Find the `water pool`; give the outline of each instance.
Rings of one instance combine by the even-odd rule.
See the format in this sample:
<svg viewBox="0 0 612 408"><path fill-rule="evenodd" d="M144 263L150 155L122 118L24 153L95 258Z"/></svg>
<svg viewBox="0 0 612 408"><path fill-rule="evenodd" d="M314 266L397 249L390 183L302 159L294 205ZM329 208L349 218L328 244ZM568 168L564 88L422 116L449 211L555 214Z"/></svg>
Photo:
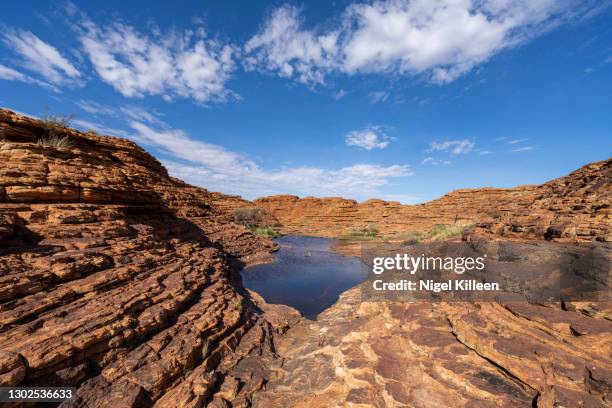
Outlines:
<svg viewBox="0 0 612 408"><path fill-rule="evenodd" d="M326 238L299 236L285 236L275 240L281 247L275 254L275 262L246 268L242 273L243 286L260 294L268 303L283 304L296 308L303 316L313 319L321 312L335 303L341 293L361 282L367 278L367 268L361 261L354 257L339 255L329 248L336 240Z"/></svg>

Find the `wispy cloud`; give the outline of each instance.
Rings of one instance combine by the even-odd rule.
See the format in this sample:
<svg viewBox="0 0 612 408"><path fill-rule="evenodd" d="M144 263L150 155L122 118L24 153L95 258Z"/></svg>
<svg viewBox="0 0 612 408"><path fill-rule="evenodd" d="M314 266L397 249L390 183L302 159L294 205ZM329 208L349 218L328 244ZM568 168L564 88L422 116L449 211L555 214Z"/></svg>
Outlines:
<svg viewBox="0 0 612 408"><path fill-rule="evenodd" d="M0 79L11 81L17 81L21 82L34 84L42 86L54 91L57 89L49 84L45 82L32 77L28 75L22 73L10 67L0 64Z"/></svg>
<svg viewBox="0 0 612 408"><path fill-rule="evenodd" d="M429 156L422 160L421 164L440 165L442 164L447 165L451 164L452 162L448 160L443 160L437 159L433 157Z"/></svg>
<svg viewBox="0 0 612 408"><path fill-rule="evenodd" d="M430 152L449 152L454 155L467 154L471 152L475 146L475 142L468 139L461 139L459 140L450 140L442 142L432 142L428 150Z"/></svg>
<svg viewBox="0 0 612 408"><path fill-rule="evenodd" d="M103 115L112 116L117 113L117 109L112 107L106 106L91 100L79 100L74 102L77 106L84 110L84 111L93 115Z"/></svg>
<svg viewBox="0 0 612 408"><path fill-rule="evenodd" d="M130 137L130 133L126 131L126 130L108 127L102 124L83 119L75 119L71 122L73 126L84 131L94 131L101 134L119 137L128 138Z"/></svg>
<svg viewBox="0 0 612 408"><path fill-rule="evenodd" d="M378 188L387 184L389 179L410 176L412 173L408 165L397 165L383 166L371 164L356 164L336 169L325 169L314 167L287 167L275 170L265 170L247 156L228 150L221 146L194 140L188 137L185 132L176 129L156 130L142 123L132 122L130 126L137 132L131 137L138 142L153 146L172 155L174 159L164 161L170 172L174 175L194 184L213 190L244 195L250 198L265 195L292 192L296 194L317 195L340 195L352 197L375 196L378 192Z"/></svg>
<svg viewBox="0 0 612 408"><path fill-rule="evenodd" d="M505 143L514 147L511 151L514 152L524 152L533 150L536 146L525 146L524 143L529 140L531 139L527 138L515 139L510 139L504 138L506 139L497 139L504 142L506 142Z"/></svg>
<svg viewBox="0 0 612 408"><path fill-rule="evenodd" d="M133 120L144 122L164 128L164 127L168 127L170 126L161 119L162 114L154 110L144 108L140 106L130 105L119 106L117 107L104 105L92 100L78 100L73 103L88 113L95 116L105 116L128 122Z"/></svg>
<svg viewBox="0 0 612 408"><path fill-rule="evenodd" d="M335 100L339 100L345 97L348 93L346 90L342 89L341 89L336 92L333 93L333 97Z"/></svg>
<svg viewBox="0 0 612 408"><path fill-rule="evenodd" d="M14 52L19 56L19 65L31 72L39 75L47 81L55 85L70 84L80 84L81 74L71 62L63 56L56 48L42 40L30 31L16 30L5 27L2 27L4 32L1 36L3 44ZM31 77L17 75L13 72L12 79L27 82L36 82L28 79ZM4 67L5 74L3 78L8 79L6 73L6 67Z"/></svg>
<svg viewBox="0 0 612 408"><path fill-rule="evenodd" d="M226 88L226 84L235 68L234 51L232 46L207 38L205 30L201 27L179 33L171 31L163 34L155 29L151 35L145 34L126 24L115 22L98 25L82 14L73 10L80 20L76 26L83 49L100 78L126 97L143 97L147 95L158 95L167 100L178 98L191 98L200 103L225 100L237 95Z"/></svg>
<svg viewBox="0 0 612 408"><path fill-rule="evenodd" d="M379 188L387 184L390 179L411 176L410 166L404 165L383 166L367 164L359 164L331 170L314 167L298 167L267 171L256 169L252 171L245 171L238 175L231 172L216 172L201 164L185 164L173 161L163 161L164 165L168 168L171 174L193 184L215 191L241 195L251 199L266 195L291 193L299 195L334 196L341 196L362 199L381 195Z"/></svg>
<svg viewBox="0 0 612 408"><path fill-rule="evenodd" d="M395 201L399 202L403 204L413 204L421 202L423 199L423 197L419 196L404 194L380 194L377 198L388 201Z"/></svg>
<svg viewBox="0 0 612 408"><path fill-rule="evenodd" d="M345 138L345 141L348 146L355 146L366 150L381 149L387 148L391 141L391 138L384 133L380 127L375 126L358 131L353 131L347 134Z"/></svg>
<svg viewBox="0 0 612 408"><path fill-rule="evenodd" d="M522 152L534 150L535 147L533 146L526 146L518 148L511 150L514 152Z"/></svg>
<svg viewBox="0 0 612 408"><path fill-rule="evenodd" d="M390 95L390 93L385 91L373 91L368 94L368 98L370 103L373 104L382 103L387 101Z"/></svg>
<svg viewBox="0 0 612 408"><path fill-rule="evenodd" d="M98 122L83 120L75 120L74 125L80 128L128 138L142 145L152 147L164 157L162 161L173 175L193 184L215 191L242 195L250 199L271 194L290 193L304 195L340 195L360 199L381 195L380 187L387 185L393 179L407 177L412 175L411 167L406 164L394 164L386 166L376 164L360 163L329 169L311 166L286 166L275 169L266 169L247 155L229 150L223 146L192 139L185 131L173 128L159 118L159 114L139 107L110 107L90 101L79 101L78 105L98 114L107 116L125 123L129 131L117 128L108 127ZM383 143L381 138L377 143Z"/></svg>
<svg viewBox="0 0 612 408"><path fill-rule="evenodd" d="M490 0L476 1L381 0L372 2L350 4L337 20L322 27L307 28L299 8L287 5L274 10L258 32L245 44L246 67L269 72L310 85L324 83L327 75L337 73L352 75L362 73L391 73L403 75L423 75L433 83L446 83L454 80L501 51L524 43L570 18L588 13L597 3L591 0L580 4L571 1L531 0L508 1Z"/></svg>

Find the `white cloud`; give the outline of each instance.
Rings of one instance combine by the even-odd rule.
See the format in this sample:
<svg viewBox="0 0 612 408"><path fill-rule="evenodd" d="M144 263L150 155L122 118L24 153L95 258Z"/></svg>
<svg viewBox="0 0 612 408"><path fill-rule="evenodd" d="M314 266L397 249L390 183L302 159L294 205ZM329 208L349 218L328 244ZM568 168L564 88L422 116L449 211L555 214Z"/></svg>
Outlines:
<svg viewBox="0 0 612 408"><path fill-rule="evenodd" d="M221 146L194 140L188 137L185 132L176 129L156 130L142 123L133 121L130 126L137 132L131 136L137 142L155 147L172 156L172 159L162 161L173 175L193 184L199 185L211 190L243 195L249 198L272 194L289 193L304 195L338 195L363 198L379 194L378 188L387 184L389 179L410 176L412 173L408 165L396 165L384 166L369 164L357 164L336 169L323 169L315 167L285 167L274 170L264 169L245 155L230 151Z"/></svg>
<svg viewBox="0 0 612 408"><path fill-rule="evenodd" d="M451 164L451 161L445 160L436 159L433 157L429 156L422 160L421 164L439 165L442 164L447 165Z"/></svg>
<svg viewBox="0 0 612 408"><path fill-rule="evenodd" d="M122 129L111 128L101 124L82 119L76 119L71 122L73 126L84 131L94 131L100 134L126 138L130 138L130 134L126 131Z"/></svg>
<svg viewBox="0 0 612 408"><path fill-rule="evenodd" d="M143 122L164 128L168 128L170 126L159 117L164 115L154 110L146 109L140 106L128 105L116 107L101 104L92 100L79 100L74 102L75 104L86 112L96 116L103 115L115 119L117 119L128 122L132 121Z"/></svg>
<svg viewBox="0 0 612 408"><path fill-rule="evenodd" d="M388 184L388 179L411 176L410 166L404 165L381 166L377 165L361 164L331 170L312 167L299 167L268 171L257 169L253 171L245 171L240 175L214 172L204 165L184 164L173 161L162 161L172 175L193 184L201 186L213 191L221 191L232 194L238 194L251 199L267 195L280 194L288 194L326 196L340 196L359 199L363 199L380 195L378 188Z"/></svg>
<svg viewBox="0 0 612 408"><path fill-rule="evenodd" d="M10 67L0 64L0 79L11 81L17 81L26 83L35 84L40 86L46 88L51 91L58 92L59 90L54 86L48 83L32 77L28 75L22 73Z"/></svg>
<svg viewBox="0 0 612 408"><path fill-rule="evenodd" d="M371 104L381 103L387 101L390 95L388 92L384 91L373 91L368 94L368 98Z"/></svg>
<svg viewBox="0 0 612 408"><path fill-rule="evenodd" d="M468 139L463 139L459 140L453 140L441 142L435 142L435 141L430 144L429 152L437 152L435 151L449 152L454 155L467 154L471 152L475 146L475 142Z"/></svg>
<svg viewBox="0 0 612 408"><path fill-rule="evenodd" d="M534 149L534 146L524 146L526 147L522 147L511 150L514 152L519 152L530 151Z"/></svg>
<svg viewBox="0 0 612 408"><path fill-rule="evenodd" d="M247 55L247 68L266 71L312 85L324 83L326 75L333 73L355 74L360 73L391 73L403 75L424 75L434 83L451 82L504 49L521 44L553 27L571 16L589 11L595 2L588 1L580 4L570 0L443 0L381 0L368 3L358 3L348 6L336 22L325 28L306 28L298 8L286 5L274 10L258 33L249 40L244 48Z"/></svg>
<svg viewBox="0 0 612 408"><path fill-rule="evenodd" d="M137 142L154 146L160 148L174 156L195 163L204 165L214 172L227 175L240 175L243 171L257 167L254 163L245 157L227 150L221 146L206 143L194 140L190 138L181 130L172 129L162 130L156 130L140 122L132 121L130 125L136 132L135 138Z"/></svg>
<svg viewBox="0 0 612 408"><path fill-rule="evenodd" d="M355 146L366 150L379 149L384 149L390 144L391 138L382 132L382 130L378 127L372 127L359 131L352 131L346 135L345 141L348 146Z"/></svg>
<svg viewBox="0 0 612 408"><path fill-rule="evenodd" d="M83 15L78 26L80 43L100 78L109 84L126 97L143 97L147 95L160 95L167 101L178 97L191 98L202 103L210 101L220 101L237 96L226 88L226 83L234 69L233 48L218 41L206 38L206 34L201 27L195 30L187 30L181 33L172 32L164 33L155 31L151 36L141 33L131 26L115 22L100 27Z"/></svg>
<svg viewBox="0 0 612 408"><path fill-rule="evenodd" d="M115 108L103 105L91 100L79 100L74 102L76 105L88 113L93 115L97 115L104 114L102 115L112 116L116 115L117 111Z"/></svg>
<svg viewBox="0 0 612 408"><path fill-rule="evenodd" d="M56 48L45 42L31 32L27 31L17 31L5 28L5 32L2 35L2 42L20 56L20 64L25 68L30 71L40 75L48 81L56 85L72 83L77 84L81 74ZM13 79L29 82L20 77Z"/></svg>
<svg viewBox="0 0 612 408"><path fill-rule="evenodd" d="M524 139L516 139L508 140L507 143L510 144L518 144L528 140L527 138L522 138Z"/></svg>
<svg viewBox="0 0 612 408"><path fill-rule="evenodd" d="M0 64L0 78L2 79L9 80L13 80L25 82L28 82L28 77L25 75L9 67Z"/></svg>
<svg viewBox="0 0 612 408"><path fill-rule="evenodd" d="M336 100L339 100L345 97L348 93L348 92L343 89L340 89L340 90L336 92L333 94L333 98Z"/></svg>
<svg viewBox="0 0 612 408"><path fill-rule="evenodd" d="M415 204L423 201L423 197L411 195L403 194L381 194L376 197L388 201L397 201L403 204Z"/></svg>
<svg viewBox="0 0 612 408"><path fill-rule="evenodd" d="M160 119L161 113L154 111L148 110L144 108L136 106L123 106L119 108L119 109L124 116L129 119L137 121L143 121L150 124L163 127L169 127L164 121Z"/></svg>
<svg viewBox="0 0 612 408"><path fill-rule="evenodd" d="M275 73L282 77L294 78L299 82L311 84L323 83L326 70L333 69L336 64L338 49L338 32L332 31L321 35L303 29L298 9L291 6L284 6L275 10L265 23L261 31L250 39L244 46L244 50L248 55L245 61L246 69L259 69L263 67L267 70Z"/></svg>
<svg viewBox="0 0 612 408"><path fill-rule="evenodd" d="M492 153L491 151L485 150L479 150L478 153L480 155L488 155Z"/></svg>

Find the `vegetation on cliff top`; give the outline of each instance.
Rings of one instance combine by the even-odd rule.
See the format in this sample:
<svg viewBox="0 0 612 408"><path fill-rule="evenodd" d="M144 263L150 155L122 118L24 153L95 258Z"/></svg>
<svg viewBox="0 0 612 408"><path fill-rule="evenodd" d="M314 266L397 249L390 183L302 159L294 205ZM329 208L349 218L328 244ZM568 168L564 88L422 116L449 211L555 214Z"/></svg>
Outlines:
<svg viewBox="0 0 612 408"><path fill-rule="evenodd" d="M350 241L355 241L374 240L378 239L382 240L401 241L406 245L410 245L418 243L425 240L430 241L441 241L450 238L462 235L464 231L473 226L473 223L461 222L457 222L451 225L437 224L427 231L410 231L391 235L379 236L378 230L376 225L372 224L368 227L352 231L346 234L339 236L338 239Z"/></svg>
<svg viewBox="0 0 612 408"><path fill-rule="evenodd" d="M272 238L282 236L282 235L278 229L279 228L271 227L257 227L252 230L255 235L260 236Z"/></svg>
<svg viewBox="0 0 612 408"><path fill-rule="evenodd" d="M267 237L277 237L282 235L279 230L277 225L268 225L265 221L265 210L258 208L236 208L234 211L234 222L250 229L255 235Z"/></svg>
<svg viewBox="0 0 612 408"><path fill-rule="evenodd" d="M74 144L69 135L65 133L65 128L69 128L74 117L73 115L55 115L47 113L42 120L44 135L38 140L38 144L45 147L64 148L71 148Z"/></svg>
<svg viewBox="0 0 612 408"><path fill-rule="evenodd" d="M363 228L351 231L347 234L341 235L338 239L345 240L371 240L375 239L378 235L378 227L374 224L370 224L367 228Z"/></svg>
<svg viewBox="0 0 612 408"><path fill-rule="evenodd" d="M402 240L405 245L410 245L418 243L425 240L430 241L442 241L453 237L460 236L469 228L473 226L473 223L458 222L450 225L440 224L436 224L428 231L413 231L401 234L390 236L389 239L396 240Z"/></svg>

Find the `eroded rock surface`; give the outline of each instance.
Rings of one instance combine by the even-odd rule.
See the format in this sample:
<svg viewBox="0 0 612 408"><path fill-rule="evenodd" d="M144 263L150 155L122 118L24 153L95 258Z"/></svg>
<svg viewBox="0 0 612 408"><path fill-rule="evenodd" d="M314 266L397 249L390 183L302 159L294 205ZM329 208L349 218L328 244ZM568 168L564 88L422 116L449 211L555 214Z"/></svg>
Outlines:
<svg viewBox="0 0 612 408"><path fill-rule="evenodd" d="M251 354L258 356L273 355L271 336L287 324L286 317L295 316L295 311L274 319L276 309L257 301L236 282L237 267L269 255L273 242L253 236L247 228L230 223L231 214L215 204L223 201L223 197L172 179L158 161L130 141L63 129L73 145L68 148L57 148L36 143L46 134L42 123L5 111L0 111L0 386L25 385L78 385L77 399L64 405L79 407L194 406L235 404L246 405L251 393L262 386L261 366L254 363L236 372L236 367ZM262 317L267 306L269 320Z"/></svg>
<svg viewBox="0 0 612 408"><path fill-rule="evenodd" d="M532 304L525 301L505 303L491 302L452 302L430 301L406 302L374 301L363 297L362 284L344 293L335 305L320 315L317 320L294 325L276 344L280 360L274 360L269 368L270 383L254 397L255 406L307 407L318 406L409 407L605 407L611 405L612 377L612 302L595 301Z"/></svg>
<svg viewBox="0 0 612 408"><path fill-rule="evenodd" d="M612 197L612 158L605 161L590 164L568 175L539 186L525 186L508 189L494 188L466 189L454 191L438 199L420 205L403 205L399 203L373 199L361 203L343 198L321 198L284 195L266 197L255 200L256 204L272 213L280 222L285 232L329 236L333 237L374 224L382 235L426 230L437 224L452 224L458 222L473 223L494 234L506 238L598 241L612 241L610 230Z"/></svg>
<svg viewBox="0 0 612 408"><path fill-rule="evenodd" d="M275 244L232 222L235 208L263 207L271 211L269 222L280 222L285 231L330 236L376 222L382 233L402 232L465 220L478 223L465 239L610 240L610 160L589 165L568 176L543 185L506 189L460 190L424 205L408 206L374 199L360 204L347 199L300 199L291 196L269 197L254 203L187 185L170 177L158 161L130 141L60 128L73 144L67 149L38 144L46 131L43 123L0 109L0 385L77 385L77 398L62 405L73 407L214 407L253 406L257 407L404 406L412 407L485 406L589 407L610 406L612 340L610 302L513 303L373 302L363 298L359 287L350 290L316 321L302 320L293 308L267 304L256 294L243 289L236 273L241 266L267 258Z"/></svg>

